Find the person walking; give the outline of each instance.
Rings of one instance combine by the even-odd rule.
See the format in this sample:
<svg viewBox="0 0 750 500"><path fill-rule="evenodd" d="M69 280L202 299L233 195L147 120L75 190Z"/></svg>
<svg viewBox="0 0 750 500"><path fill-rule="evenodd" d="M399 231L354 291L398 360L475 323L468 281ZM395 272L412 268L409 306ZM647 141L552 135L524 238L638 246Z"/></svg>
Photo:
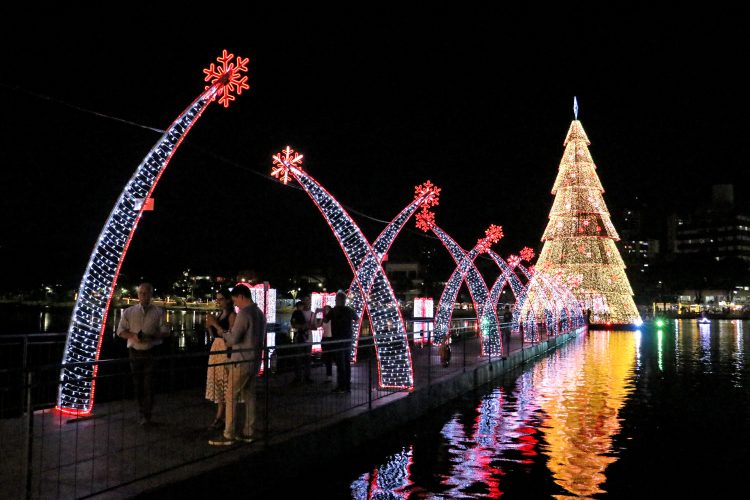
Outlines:
<svg viewBox="0 0 750 500"><path fill-rule="evenodd" d="M217 404L217 409L215 417L209 428L214 429L220 429L224 427L225 404L225 397L227 385L227 373L225 366L231 354L224 353L227 349L224 339L217 334L222 331L231 330L236 318L233 302L228 288L223 288L216 294L216 302L221 311L216 315L210 315L206 317L207 328L213 338L208 363L205 398Z"/></svg>
<svg viewBox="0 0 750 500"><path fill-rule="evenodd" d="M124 310L117 329L117 335L122 338L127 339L127 344L134 387L135 397L138 404L139 416L139 424L146 425L150 423L152 417L153 403L153 377L155 361L155 348L162 343L164 338L170 336L170 327L166 322L164 310L160 307L151 304L154 290L152 284L145 282L138 285L138 303Z"/></svg>
<svg viewBox="0 0 750 500"><path fill-rule="evenodd" d="M294 350L295 356L293 384L308 383L313 383L311 376L312 346L311 342L312 338L311 331L314 324L314 314L310 309L310 297L306 296L295 304L295 310L292 314L290 321L291 327L295 329L294 338L294 343L298 345Z"/></svg>
<svg viewBox="0 0 750 500"><path fill-rule="evenodd" d="M512 318L512 314L508 305L506 305L504 309L502 320L501 328L503 347L503 356L506 357L509 355L510 351L511 334Z"/></svg>
<svg viewBox="0 0 750 500"><path fill-rule="evenodd" d="M332 370L336 345L332 344L333 340L330 318L326 319L332 309L330 305L326 305L322 310L322 318L319 323L319 327L321 327L323 331L321 341L322 359L326 368L326 379L323 383L332 383Z"/></svg>
<svg viewBox="0 0 750 500"><path fill-rule="evenodd" d="M232 348L230 364L226 366L228 383L225 399L225 422L223 435L208 441L210 445L219 446L231 445L238 440L249 443L254 441L255 407L255 390L260 357L259 348L261 340L265 334L266 322L264 314L254 302L250 290L246 285L238 284L231 291L232 300L240 309L231 329L218 332L228 347ZM237 405L240 399L244 400L245 409L243 431L237 434Z"/></svg>
<svg viewBox="0 0 750 500"><path fill-rule="evenodd" d="M332 392L340 393L351 392L351 344L352 340L353 324L357 317L352 309L346 305L346 295L342 290L336 293L335 306L331 310L326 317L330 321L333 341L334 339L332 351L337 369L337 385Z"/></svg>

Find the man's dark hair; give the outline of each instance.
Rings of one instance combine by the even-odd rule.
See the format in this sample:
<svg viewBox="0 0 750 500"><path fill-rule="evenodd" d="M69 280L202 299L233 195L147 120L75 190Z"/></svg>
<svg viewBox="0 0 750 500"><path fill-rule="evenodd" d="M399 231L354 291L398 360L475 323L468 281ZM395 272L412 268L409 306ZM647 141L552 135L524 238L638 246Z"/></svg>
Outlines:
<svg viewBox="0 0 750 500"><path fill-rule="evenodd" d="M231 294L232 297L242 296L243 297L252 299L252 295L250 290L247 286L243 285L237 285L232 289Z"/></svg>
<svg viewBox="0 0 750 500"><path fill-rule="evenodd" d="M303 305L303 302L301 301L297 301L294 306L296 308Z"/></svg>

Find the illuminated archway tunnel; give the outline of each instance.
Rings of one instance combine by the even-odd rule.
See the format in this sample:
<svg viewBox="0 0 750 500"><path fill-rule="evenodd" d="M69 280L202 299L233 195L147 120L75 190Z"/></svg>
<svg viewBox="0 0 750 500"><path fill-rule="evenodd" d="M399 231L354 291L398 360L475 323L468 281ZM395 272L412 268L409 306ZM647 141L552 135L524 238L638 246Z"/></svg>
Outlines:
<svg viewBox="0 0 750 500"><path fill-rule="evenodd" d="M415 188L415 199L401 211L384 229L374 242L372 248L377 261L382 264L383 258L387 254L396 238L412 215L422 206L432 207L439 203L440 188L436 187L429 180ZM350 294L352 298L352 306L355 312L357 319L353 328L352 360L356 362L357 347L360 335L363 314L366 309L366 296L370 291L372 284L360 267L357 271L349 287ZM371 320L371 331L375 330Z"/></svg>
<svg viewBox="0 0 750 500"><path fill-rule="evenodd" d="M382 388L408 389L413 387L413 376L412 363L407 334L397 299L383 270L377 255L355 222L338 201L301 167L303 156L288 146L280 153L272 157L274 165L271 175L278 178L285 184L292 178L298 182L316 205L329 225L347 259L356 281L355 289L367 292L362 294L371 320L378 364L379 384Z"/></svg>
<svg viewBox="0 0 750 500"><path fill-rule="evenodd" d="M518 277L502 259L489 248L502 237L502 229L493 225L468 253L434 222L434 213L428 210L437 204L440 190L428 181L415 189L415 199L389 223L371 246L345 209L311 176L301 168L302 156L288 147L275 157L272 175L286 183L293 177L310 197L325 218L343 250L354 276L350 289L358 319L354 329L358 337L364 310L368 312L375 342L380 386L384 388L408 389L413 387L413 370L406 329L396 297L381 265L383 258L407 221L421 208L416 222L419 228L434 233L457 264L439 301L435 330L436 341L446 338L458 290L463 282L467 283L482 330L482 352L498 356L502 351L496 309L500 290L505 285L496 283L490 291L473 261L482 253L488 253L502 270L500 280L511 285L518 301L533 312L521 317L519 306L513 322L526 321L540 308L530 299L545 296L542 309L548 322L556 321L562 315L566 318L580 317L580 306L571 304L572 293L559 290L565 287L545 277L534 278L519 264L528 281L522 290ZM246 75L248 59L236 58L224 51L217 66L213 63L204 72L209 86L174 121L138 166L120 195L100 234L83 276L69 327L60 379L57 409L65 413L88 414L93 408L98 359L109 307L120 268L143 211L144 201L150 197L172 157L189 131L211 102L218 99L225 107L248 87ZM356 355L356 338L352 350Z"/></svg>
<svg viewBox="0 0 750 500"><path fill-rule="evenodd" d="M187 134L211 102L217 100L226 107L244 90L249 88L246 77L248 58L235 58L225 50L218 59L219 65L212 63L205 71L205 80L210 85L178 117L170 126L140 164L120 195L101 232L89 260L79 288L68 331L64 353L56 408L64 413L83 415L90 413L93 407L98 358L110 303L118 275L130 242L143 212L144 201L150 197L172 157Z"/></svg>
<svg viewBox="0 0 750 500"><path fill-rule="evenodd" d="M482 354L500 355L502 351L502 340L499 333L499 323L495 308L483 309L489 294L484 279L474 264L475 259L482 253L488 252L492 244L500 240L503 236L501 227L493 225L485 232L485 237L478 240L477 244L467 252L441 228L435 222L435 215L428 207L424 207L417 216L417 227L426 232L431 231L435 234L452 257L457 266L448 280L439 301L435 319L434 340L439 343L446 340L449 332L455 302L462 283L466 282L472 299L477 320L481 328Z"/></svg>

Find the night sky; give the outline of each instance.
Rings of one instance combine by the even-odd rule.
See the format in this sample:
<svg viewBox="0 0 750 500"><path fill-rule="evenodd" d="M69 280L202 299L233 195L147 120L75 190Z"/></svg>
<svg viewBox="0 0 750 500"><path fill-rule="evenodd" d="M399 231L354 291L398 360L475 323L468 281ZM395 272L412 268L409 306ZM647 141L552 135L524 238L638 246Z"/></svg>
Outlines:
<svg viewBox="0 0 750 500"><path fill-rule="evenodd" d="M748 188L748 45L744 13L726 12L720 18L700 13L681 19L670 13L626 11L585 17L551 15L544 23L495 8L424 13L382 10L341 12L320 22L305 14L255 14L244 20L206 13L193 18L194 33L174 20L166 27L144 13L123 13L119 18L128 28L115 28L106 22L60 17L51 22L4 16L4 20L24 27L22 36L3 33L0 127L2 225L0 229L0 289L29 288L44 282L76 287L98 234L121 189L161 134L141 126L165 129L203 89L202 72L225 49L250 58L250 89L228 109L212 104L177 152L154 193L156 211L144 215L122 269L127 279L167 280L188 267L195 273L230 274L253 268L262 280L318 268L345 275L347 263L321 216L306 194L268 179L271 155L288 144L305 153L305 168L349 209L372 241L384 225L367 217L390 220L413 198L413 186L429 179L443 188L436 222L468 248L491 222L505 227L506 238L496 247L504 256L527 244L538 249L553 197L550 193L572 115L572 96L578 96L582 121L616 227L622 208L645 206L646 231L661 238L665 214L707 202L712 183L734 183L736 199L746 199ZM392 259L406 260L422 247L436 247L443 262L450 262L438 242L417 234L412 221L393 247ZM208 33L200 28L205 21L216 24Z"/></svg>

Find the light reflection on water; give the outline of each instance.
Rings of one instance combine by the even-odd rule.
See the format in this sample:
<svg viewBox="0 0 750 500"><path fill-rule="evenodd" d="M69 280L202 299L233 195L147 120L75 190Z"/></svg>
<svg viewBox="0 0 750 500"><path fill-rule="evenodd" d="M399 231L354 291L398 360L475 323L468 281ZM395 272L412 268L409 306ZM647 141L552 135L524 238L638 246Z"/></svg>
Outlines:
<svg viewBox="0 0 750 500"><path fill-rule="evenodd" d="M510 387L498 387L483 398L476 408L476 415L467 426L467 416L458 413L441 428L440 435L445 444L441 451L447 455L440 460L450 465L449 473L439 473L438 484L431 492L445 498L469 498L479 495L488 498L498 498L505 493L506 475L520 473L531 474L537 463L544 463L562 495L589 496L601 492L607 466L617 459L617 451L613 448L612 437L620 431L619 412L633 388L636 354L640 335L633 332L598 332L590 337L576 339L562 349L537 363L520 375ZM405 447L402 452L392 456L378 469L362 475L350 486L354 498L401 498L422 489L408 474L413 449ZM382 476L392 474L399 486L391 491L383 487L392 481Z"/></svg>
<svg viewBox="0 0 750 500"><path fill-rule="evenodd" d="M750 463L750 446L744 436L750 435L750 372L745 363L745 321L724 320L701 324L694 320L676 320L661 327L632 332L597 332L575 339L547 357L500 382L480 397L452 405L453 410L426 423L411 437L399 442L401 452L372 460L378 465L366 473L358 472L349 492L355 498L405 498L410 496L446 498L550 497L594 497L619 492L637 496L645 481L667 492L681 489L692 495L701 487L710 489L743 481L743 472ZM703 474L715 479L706 483L679 480Z"/></svg>
<svg viewBox="0 0 750 500"><path fill-rule="evenodd" d="M543 453L549 457L548 465L556 483L572 494L586 496L603 492L600 486L606 479L604 472L607 466L618 459L613 454L612 439L620 430L620 420L618 414L628 396L634 389L633 379L635 353L640 344L640 332L596 332L578 349L570 349L564 356L556 356L549 361L556 365L556 369L547 371L547 377L535 380L540 404L546 417L543 422L542 429L547 445L542 447Z"/></svg>

